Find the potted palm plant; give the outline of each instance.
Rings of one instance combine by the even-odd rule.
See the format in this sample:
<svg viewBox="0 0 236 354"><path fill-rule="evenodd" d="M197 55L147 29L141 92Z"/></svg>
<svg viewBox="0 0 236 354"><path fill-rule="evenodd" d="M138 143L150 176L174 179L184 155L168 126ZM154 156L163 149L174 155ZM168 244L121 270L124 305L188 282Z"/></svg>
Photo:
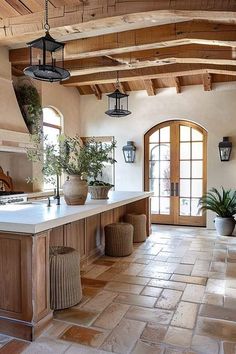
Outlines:
<svg viewBox="0 0 236 354"><path fill-rule="evenodd" d="M202 196L199 202L199 207L200 205L199 211L201 210L203 211L210 210L216 213L216 217L214 221L217 233L222 236L228 236L232 235L235 225L235 221L234 216L236 213L236 191L232 191L231 189L226 190L222 187L220 192L215 188L210 189L210 191Z"/></svg>
<svg viewBox="0 0 236 354"><path fill-rule="evenodd" d="M117 162L112 156L113 151L116 146L116 142L109 143L98 142L93 139L90 139L84 144L90 156L89 179L89 185L88 190L91 196L91 199L108 199L108 191L115 185L113 185L102 180L103 170L106 164L113 164Z"/></svg>

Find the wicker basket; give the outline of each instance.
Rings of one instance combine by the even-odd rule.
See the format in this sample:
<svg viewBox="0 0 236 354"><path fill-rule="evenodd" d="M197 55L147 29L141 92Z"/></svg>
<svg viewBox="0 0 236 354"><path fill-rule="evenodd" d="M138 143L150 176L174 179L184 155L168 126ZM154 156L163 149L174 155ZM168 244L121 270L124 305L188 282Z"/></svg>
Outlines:
<svg viewBox="0 0 236 354"><path fill-rule="evenodd" d="M104 229L105 231L105 253L106 255L116 257L127 256L131 254L133 250L133 227L132 225L128 223L124 223L120 222L121 223L114 223L106 225Z"/></svg>
<svg viewBox="0 0 236 354"><path fill-rule="evenodd" d="M82 297L81 281L80 274L80 257L78 252L74 249L70 247L58 246L50 247L50 305L51 309L56 310L67 308L71 307L79 303Z"/></svg>
<svg viewBox="0 0 236 354"><path fill-rule="evenodd" d="M90 192L91 198L92 199L109 199L108 194L109 190L113 187L111 186L97 186L93 185L95 186L89 186L88 189L89 194Z"/></svg>
<svg viewBox="0 0 236 354"><path fill-rule="evenodd" d="M146 215L144 214L126 214L124 218L125 222L132 224L134 228L133 240L135 243L138 242L143 242L145 241L147 236L146 229Z"/></svg>

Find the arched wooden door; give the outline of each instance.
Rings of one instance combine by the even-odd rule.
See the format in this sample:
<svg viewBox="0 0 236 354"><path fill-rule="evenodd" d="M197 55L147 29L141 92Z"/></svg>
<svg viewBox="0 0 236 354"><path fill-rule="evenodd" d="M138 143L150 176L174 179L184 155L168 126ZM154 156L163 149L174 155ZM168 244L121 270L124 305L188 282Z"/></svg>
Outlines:
<svg viewBox="0 0 236 354"><path fill-rule="evenodd" d="M206 169L207 163L206 164L207 133L205 129L191 122L176 120L162 123L155 126L146 133L144 138L145 154L145 171L144 175L145 181L145 190L154 192L151 203L152 222L157 223L181 225L205 226L206 222L204 215L198 213L198 205L199 199L206 190L206 179L207 173Z"/></svg>

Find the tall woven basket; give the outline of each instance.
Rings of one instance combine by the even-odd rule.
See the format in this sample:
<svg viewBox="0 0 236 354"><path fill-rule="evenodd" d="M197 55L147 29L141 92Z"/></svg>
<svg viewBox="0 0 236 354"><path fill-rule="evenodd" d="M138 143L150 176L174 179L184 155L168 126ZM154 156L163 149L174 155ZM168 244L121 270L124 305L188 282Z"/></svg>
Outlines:
<svg viewBox="0 0 236 354"><path fill-rule="evenodd" d="M79 303L82 297L81 281L80 274L80 260L79 253L74 249L70 247L58 246L50 247L50 305L51 309L56 310L67 308L71 307Z"/></svg>

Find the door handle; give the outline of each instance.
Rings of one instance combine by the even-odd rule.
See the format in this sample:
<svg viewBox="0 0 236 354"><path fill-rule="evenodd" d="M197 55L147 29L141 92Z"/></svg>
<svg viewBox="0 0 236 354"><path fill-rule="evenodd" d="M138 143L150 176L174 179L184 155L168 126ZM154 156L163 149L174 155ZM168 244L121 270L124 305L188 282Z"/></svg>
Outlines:
<svg viewBox="0 0 236 354"><path fill-rule="evenodd" d="M171 196L174 196L175 195L175 191L174 184L172 181L171 186Z"/></svg>
<svg viewBox="0 0 236 354"><path fill-rule="evenodd" d="M175 196L179 196L179 183L176 183L175 186Z"/></svg>

